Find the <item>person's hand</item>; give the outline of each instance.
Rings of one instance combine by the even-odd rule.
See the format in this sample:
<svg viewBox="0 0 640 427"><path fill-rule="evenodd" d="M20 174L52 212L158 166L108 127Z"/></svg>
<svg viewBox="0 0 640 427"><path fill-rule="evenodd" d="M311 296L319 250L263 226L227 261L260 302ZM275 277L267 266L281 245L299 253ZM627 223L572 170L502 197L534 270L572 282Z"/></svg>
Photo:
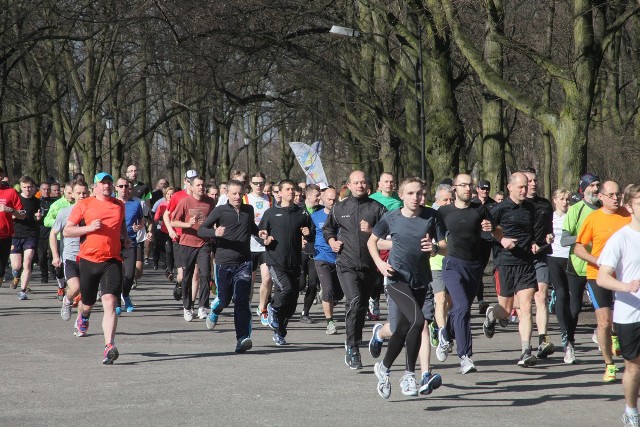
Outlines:
<svg viewBox="0 0 640 427"><path fill-rule="evenodd" d="M61 264L61 260L59 256L54 256L52 259L52 265L55 267L60 267L62 263Z"/></svg>
<svg viewBox="0 0 640 427"><path fill-rule="evenodd" d="M546 243L548 244L552 244L554 241L555 237L553 233L551 233L546 236Z"/></svg>
<svg viewBox="0 0 640 427"><path fill-rule="evenodd" d="M370 234L372 233L372 228L370 224L366 221L365 220L361 220L360 223L360 231Z"/></svg>
<svg viewBox="0 0 640 427"><path fill-rule="evenodd" d="M395 271L392 267L391 265L384 261L380 260L381 261L376 262L376 266L383 276L387 277L391 277Z"/></svg>
<svg viewBox="0 0 640 427"><path fill-rule="evenodd" d="M427 232L426 236L421 239L421 251L424 252L432 252L433 248L433 243L428 233Z"/></svg>
<svg viewBox="0 0 640 427"><path fill-rule="evenodd" d="M192 216L189 220L188 222L191 228L192 227L197 223L197 216Z"/></svg>
<svg viewBox="0 0 640 427"><path fill-rule="evenodd" d="M535 244L532 244L531 250L533 254L537 254L540 250L540 248L537 244L533 243Z"/></svg>
<svg viewBox="0 0 640 427"><path fill-rule="evenodd" d="M342 250L343 244L343 242L338 240L336 240L334 239L330 244L331 249L336 253L338 253Z"/></svg>
<svg viewBox="0 0 640 427"><path fill-rule="evenodd" d="M224 226L220 226L216 228L215 232L215 236L217 237L221 237L223 236L225 231L225 227Z"/></svg>
<svg viewBox="0 0 640 427"><path fill-rule="evenodd" d="M633 280L627 284L628 286L628 292L633 293L639 292L637 291L640 290L640 280Z"/></svg>
<svg viewBox="0 0 640 427"><path fill-rule="evenodd" d="M504 248L510 250L514 248L515 248L517 239L505 237L504 236L500 242L503 247Z"/></svg>
<svg viewBox="0 0 640 427"><path fill-rule="evenodd" d="M172 240L176 240L178 236L176 232L174 231L176 230L170 230L168 234L171 239Z"/></svg>
<svg viewBox="0 0 640 427"><path fill-rule="evenodd" d="M485 219L481 223L481 230L485 232L489 232L493 231L493 227L490 221Z"/></svg>
<svg viewBox="0 0 640 427"><path fill-rule="evenodd" d="M301 230L303 236L308 236L310 233L310 231L308 227L302 227Z"/></svg>
<svg viewBox="0 0 640 427"><path fill-rule="evenodd" d="M100 229L101 227L101 220L99 219L94 219L89 226L90 227L90 231L96 231Z"/></svg>

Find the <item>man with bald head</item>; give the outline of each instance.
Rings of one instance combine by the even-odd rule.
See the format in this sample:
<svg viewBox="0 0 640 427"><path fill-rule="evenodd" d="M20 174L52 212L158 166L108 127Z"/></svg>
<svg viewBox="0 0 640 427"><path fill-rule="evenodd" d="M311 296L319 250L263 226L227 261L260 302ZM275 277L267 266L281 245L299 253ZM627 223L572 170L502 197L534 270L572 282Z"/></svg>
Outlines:
<svg viewBox="0 0 640 427"><path fill-rule="evenodd" d="M485 336L492 338L494 334L496 321L500 321L501 326L507 326L509 315L514 306L514 297L518 299L520 320L519 327L522 349L522 355L517 365L525 367L534 366L537 362L536 356L532 354L530 342L532 331L532 301L538 286L534 264L534 255L540 250L534 239L535 206L527 200L528 178L524 173L516 172L509 177L508 189L509 195L502 203L494 205L491 212L496 229L494 235L499 244L494 245L494 277L499 303L488 308L483 326Z"/></svg>
<svg viewBox="0 0 640 427"><path fill-rule="evenodd" d="M323 237L337 255L336 262L338 277L346 298L346 310L345 321L347 346L345 359L345 363L352 369L361 369L362 365L359 347L362 340L362 332L368 307L368 301L375 283L376 267L367 249L367 242L374 227L386 211L384 206L368 197L368 181L363 171L355 171L350 174L347 186L351 193L348 197L333 207L323 227Z"/></svg>

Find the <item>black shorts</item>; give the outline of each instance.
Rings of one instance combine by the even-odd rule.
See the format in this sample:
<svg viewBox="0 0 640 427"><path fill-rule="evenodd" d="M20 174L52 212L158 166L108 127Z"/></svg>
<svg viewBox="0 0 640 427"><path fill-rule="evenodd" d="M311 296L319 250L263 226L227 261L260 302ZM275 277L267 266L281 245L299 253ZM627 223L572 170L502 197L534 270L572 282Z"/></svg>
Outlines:
<svg viewBox="0 0 640 427"><path fill-rule="evenodd" d="M174 241L173 243L172 241L173 249L174 263L176 268L183 268L184 266L183 255L179 243Z"/></svg>
<svg viewBox="0 0 640 427"><path fill-rule="evenodd" d="M37 249L38 245L38 238L26 237L28 238L13 238L11 242L11 247L10 254L22 254L26 250L33 250Z"/></svg>
<svg viewBox="0 0 640 427"><path fill-rule="evenodd" d="M615 323L615 329L618 335L621 348L622 357L626 360L632 360L637 359L640 355L640 323L635 323L625 324Z"/></svg>
<svg viewBox="0 0 640 427"><path fill-rule="evenodd" d="M147 241L145 241L137 244L136 249L136 261L142 261L144 260L144 256L145 242Z"/></svg>
<svg viewBox="0 0 640 427"><path fill-rule="evenodd" d="M603 288L597 285L596 280L588 279L587 284L588 291L592 301L594 310L605 308L612 308L614 300L614 295L613 291Z"/></svg>
<svg viewBox="0 0 640 427"><path fill-rule="evenodd" d="M314 260L317 274L321 289L321 298L323 302L332 302L341 300L344 296L343 292L338 279L336 265L325 261Z"/></svg>
<svg viewBox="0 0 640 427"><path fill-rule="evenodd" d="M258 269L261 265L266 263L266 259L265 257L266 251L262 251L258 252L251 252L252 271L257 271Z"/></svg>
<svg viewBox="0 0 640 427"><path fill-rule="evenodd" d="M533 264L524 264L520 265L506 265L496 266L494 273L494 278L497 295L503 297L511 297L518 292L527 289L536 289L538 288L535 268Z"/></svg>
<svg viewBox="0 0 640 427"><path fill-rule="evenodd" d="M73 260L67 260L64 260L64 277L67 281L74 278L79 278L80 273L79 268L78 262L77 262Z"/></svg>
<svg viewBox="0 0 640 427"><path fill-rule="evenodd" d="M80 258L79 264L80 278L80 289L83 304L92 306L96 303L98 290L99 288L103 295L109 294L114 295L119 298L122 291L122 279L123 273L122 266L122 262L115 259L110 259L104 262L97 263L84 259Z"/></svg>
<svg viewBox="0 0 640 427"><path fill-rule="evenodd" d="M547 258L546 254L540 256L535 258L534 262L534 266L536 273L536 279L538 283L543 283L550 284L550 276Z"/></svg>

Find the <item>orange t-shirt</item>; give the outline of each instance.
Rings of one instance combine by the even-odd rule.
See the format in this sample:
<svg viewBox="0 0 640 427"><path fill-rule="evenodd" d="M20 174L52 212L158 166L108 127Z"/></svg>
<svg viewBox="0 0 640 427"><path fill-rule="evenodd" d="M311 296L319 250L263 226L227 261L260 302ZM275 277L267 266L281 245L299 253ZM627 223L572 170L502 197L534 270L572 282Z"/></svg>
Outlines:
<svg viewBox="0 0 640 427"><path fill-rule="evenodd" d="M617 231L632 221L629 213L626 209L621 207L614 214L607 214L601 209L597 209L587 216L582 225L578 233L577 242L583 244L588 251L591 244L590 252L594 257L599 257L608 239ZM598 266L589 262L587 265L587 279L594 280L598 277Z"/></svg>
<svg viewBox="0 0 640 427"><path fill-rule="evenodd" d="M68 221L76 225L83 221L85 225L89 225L96 219L100 219L102 224L99 230L88 233L81 238L81 244L78 257L92 262L99 263L104 262L110 259L115 259L122 261L120 254L121 250L121 236L122 226L125 216L125 212L124 203L116 198L110 197L103 202L94 197L90 197L76 203L70 214Z"/></svg>

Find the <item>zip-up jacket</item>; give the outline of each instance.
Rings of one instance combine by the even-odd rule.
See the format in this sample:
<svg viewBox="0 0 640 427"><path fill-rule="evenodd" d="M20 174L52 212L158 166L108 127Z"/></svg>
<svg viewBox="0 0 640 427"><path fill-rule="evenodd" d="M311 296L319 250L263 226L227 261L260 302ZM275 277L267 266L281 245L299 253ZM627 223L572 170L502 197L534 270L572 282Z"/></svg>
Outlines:
<svg viewBox="0 0 640 427"><path fill-rule="evenodd" d="M365 220L373 228L379 221L383 214L388 210L378 202L368 197L356 198L350 195L348 198L334 205L323 227L323 236L327 242L332 238L343 242L343 247L337 257L336 264L348 268L358 270L375 268L375 264L370 255L366 244L371 234L360 231L360 221Z"/></svg>
<svg viewBox="0 0 640 427"><path fill-rule="evenodd" d="M273 207L268 209L264 214L258 228L267 231L268 235L273 237L274 241L270 244L266 246L266 251L265 256L267 265L278 268L282 270L292 271L299 270L301 263L302 239L302 228L307 227L311 230L311 220L306 210L294 205L287 207Z"/></svg>
<svg viewBox="0 0 640 427"><path fill-rule="evenodd" d="M208 237L215 238L216 244L216 264L221 265L236 264L240 264L251 260L250 240L252 235L257 237L258 233L258 228L255 223L254 218L254 208L250 205L242 204L238 212L234 207L227 203L214 208L200 227L197 232L199 237L204 238ZM214 225L226 227L223 236L219 237L215 235Z"/></svg>

